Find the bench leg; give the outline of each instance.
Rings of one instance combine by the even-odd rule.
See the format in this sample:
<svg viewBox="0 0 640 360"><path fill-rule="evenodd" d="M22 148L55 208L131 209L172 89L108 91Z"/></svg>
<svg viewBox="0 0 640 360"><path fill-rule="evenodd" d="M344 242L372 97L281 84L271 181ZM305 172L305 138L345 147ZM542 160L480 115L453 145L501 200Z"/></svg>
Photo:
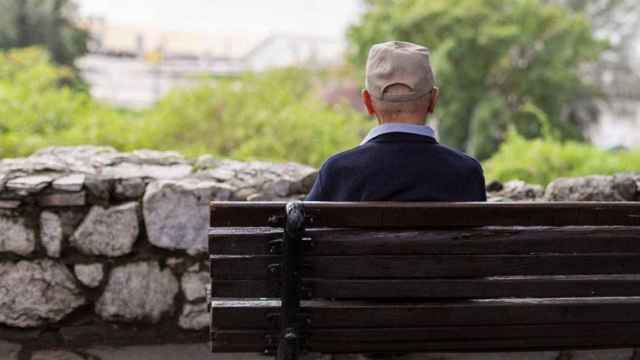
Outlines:
<svg viewBox="0 0 640 360"><path fill-rule="evenodd" d="M298 334L295 328L290 328L286 329L286 330L281 338L277 351L277 360L297 360L299 354L300 348L300 344Z"/></svg>
<svg viewBox="0 0 640 360"><path fill-rule="evenodd" d="M304 232L304 225L305 217L302 203L298 202L287 203L286 210L286 220L285 224L281 273L282 288L281 297L281 335L276 356L276 360L297 360L300 351L302 339L300 337L299 327L300 297L300 272L302 261L301 243Z"/></svg>

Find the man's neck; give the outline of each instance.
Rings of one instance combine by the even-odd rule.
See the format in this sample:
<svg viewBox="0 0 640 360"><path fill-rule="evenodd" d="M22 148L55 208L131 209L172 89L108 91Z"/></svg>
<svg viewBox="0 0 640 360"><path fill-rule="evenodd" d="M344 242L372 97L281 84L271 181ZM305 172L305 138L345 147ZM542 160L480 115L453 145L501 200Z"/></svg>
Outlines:
<svg viewBox="0 0 640 360"><path fill-rule="evenodd" d="M426 123L426 119L419 120L409 119L402 119L384 120L380 120L379 118L378 123L379 125L388 124L403 124L416 125L420 125L424 126Z"/></svg>

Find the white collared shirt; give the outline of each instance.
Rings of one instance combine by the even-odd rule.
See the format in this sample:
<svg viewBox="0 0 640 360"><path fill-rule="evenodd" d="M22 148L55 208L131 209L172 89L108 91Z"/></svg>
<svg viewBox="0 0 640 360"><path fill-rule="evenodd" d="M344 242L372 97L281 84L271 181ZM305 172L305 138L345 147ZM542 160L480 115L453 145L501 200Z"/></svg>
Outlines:
<svg viewBox="0 0 640 360"><path fill-rule="evenodd" d="M435 139L435 130L431 127L427 125L410 124L402 123L385 123L377 126L370 130L370 131L361 143L360 146L365 144L374 138L384 134L391 133L405 133L431 137Z"/></svg>

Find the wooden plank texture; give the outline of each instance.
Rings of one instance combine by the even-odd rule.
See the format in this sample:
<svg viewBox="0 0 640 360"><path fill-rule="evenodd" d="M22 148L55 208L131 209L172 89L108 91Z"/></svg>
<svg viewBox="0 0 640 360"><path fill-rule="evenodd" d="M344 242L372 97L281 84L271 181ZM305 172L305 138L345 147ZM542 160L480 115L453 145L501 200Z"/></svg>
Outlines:
<svg viewBox="0 0 640 360"><path fill-rule="evenodd" d="M502 325L519 325L609 322L614 323L640 322L640 296L619 298L566 298L544 299L505 299L462 301L424 302L417 303L326 301L302 301L302 310L309 318L309 328L377 328L447 326ZM214 328L231 329L275 329L278 324L279 301L266 300L244 301L237 301L215 299L212 303L211 320Z"/></svg>
<svg viewBox="0 0 640 360"><path fill-rule="evenodd" d="M344 299L355 298L423 298L427 299L480 298L535 297L542 298L551 297L640 296L640 275L578 275L576 276L521 276L486 278L456 279L403 279L397 280L363 279L303 279L303 296L317 298L340 298ZM213 295L217 297L242 298L276 298L280 296L278 280L228 280L212 281Z"/></svg>
<svg viewBox="0 0 640 360"><path fill-rule="evenodd" d="M527 349L532 346L551 347L561 348L570 346L584 347L614 345L640 345L640 323L586 323L584 324L545 324L533 326L527 325L450 327L450 326L415 328L384 328L374 329L360 328L338 329L312 329L305 332L307 350L322 352L341 352L385 350L416 351L429 351L434 348L445 349L455 344L454 350L486 350L497 344L513 349ZM239 352L238 345L243 344L245 351L259 351L265 348L265 331L253 330L230 330L223 329L214 331L213 336L217 351L224 351L226 346L232 346ZM406 344L412 344L410 349L401 347ZM275 332L270 334L275 339L279 336ZM459 347L464 342L465 346Z"/></svg>
<svg viewBox="0 0 640 360"><path fill-rule="evenodd" d="M519 275L568 275L591 274L640 274L640 254L616 254L539 254L525 255L428 255L402 256L398 255L378 256L320 256L303 258L306 266L302 271L303 276L317 278L374 279L409 278L447 278ZM211 278L215 280L251 280L266 279L274 276L267 271L268 266L279 262L279 256L212 255L210 259Z"/></svg>
<svg viewBox="0 0 640 360"><path fill-rule="evenodd" d="M586 226L582 227L488 227L469 229L435 230L391 230L309 229L305 235L312 241L313 246L305 247L305 255L355 255L452 254L518 254L541 253L606 253L610 252L631 253L640 253L640 226L633 227L607 226L597 227ZM259 228L210 228L210 254L269 254L269 241L282 237L282 230Z"/></svg>
<svg viewBox="0 0 640 360"><path fill-rule="evenodd" d="M406 203L384 202L339 203L305 202L305 212L314 219L308 226L313 227L401 228L501 226L566 226L613 225L640 226L640 203L572 202L542 203ZM211 210L211 226L217 227L242 226L274 226L284 214L284 203L222 202L212 202L210 206Z"/></svg>

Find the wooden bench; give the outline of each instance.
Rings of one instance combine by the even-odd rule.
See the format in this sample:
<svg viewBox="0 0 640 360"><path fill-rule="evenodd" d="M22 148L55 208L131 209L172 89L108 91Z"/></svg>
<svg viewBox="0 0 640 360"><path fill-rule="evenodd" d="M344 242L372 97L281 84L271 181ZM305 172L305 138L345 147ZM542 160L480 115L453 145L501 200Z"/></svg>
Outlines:
<svg viewBox="0 0 640 360"><path fill-rule="evenodd" d="M640 203L302 203L213 202L211 206L210 251L211 287L211 335L213 352L262 352L276 355L281 359L293 359L302 351L329 353L379 353L451 351L523 351L640 346Z"/></svg>

